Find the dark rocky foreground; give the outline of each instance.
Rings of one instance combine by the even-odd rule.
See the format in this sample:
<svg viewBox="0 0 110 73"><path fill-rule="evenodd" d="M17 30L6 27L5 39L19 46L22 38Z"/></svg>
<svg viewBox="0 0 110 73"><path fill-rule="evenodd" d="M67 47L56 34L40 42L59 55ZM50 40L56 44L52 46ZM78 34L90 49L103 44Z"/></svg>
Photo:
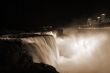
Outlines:
<svg viewBox="0 0 110 73"><path fill-rule="evenodd" d="M0 73L60 73L58 72L57 72L55 68L49 65L41 63L33 63L32 58L33 57L29 56L27 50L26 52L26 48L22 48L24 47L23 44L22 44L20 39L7 39L9 40L5 39L6 40L1 39L0 42Z"/></svg>

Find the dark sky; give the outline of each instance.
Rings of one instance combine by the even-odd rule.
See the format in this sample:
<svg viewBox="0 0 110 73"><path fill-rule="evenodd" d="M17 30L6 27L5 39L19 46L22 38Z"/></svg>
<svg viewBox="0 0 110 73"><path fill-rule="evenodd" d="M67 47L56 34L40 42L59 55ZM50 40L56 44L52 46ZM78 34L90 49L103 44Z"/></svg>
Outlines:
<svg viewBox="0 0 110 73"><path fill-rule="evenodd" d="M4 29L21 30L27 30L29 31L37 29L41 26L48 25L48 24L52 25L61 26L59 25L64 25L71 21L73 19L77 19L90 16L91 15L97 12L108 10L109 10L110 7L108 2L101 2L91 1L93 2L89 1L76 1L70 2L64 1L60 2L52 1L51 2L45 1L39 2L41 1L33 1L23 0L21 1L7 1L9 2L4 1L2 7L3 15L2 13L3 19L3 23L2 23L0 28Z"/></svg>

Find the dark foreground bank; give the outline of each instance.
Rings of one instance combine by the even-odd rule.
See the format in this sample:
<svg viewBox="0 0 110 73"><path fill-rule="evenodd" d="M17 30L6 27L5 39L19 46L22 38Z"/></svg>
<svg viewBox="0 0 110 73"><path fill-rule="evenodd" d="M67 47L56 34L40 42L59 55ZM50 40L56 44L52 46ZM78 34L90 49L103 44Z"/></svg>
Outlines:
<svg viewBox="0 0 110 73"><path fill-rule="evenodd" d="M23 45L20 39L9 39L11 40L7 39L9 40L5 39L6 40L0 39L0 73L60 73L58 72L57 72L55 68L49 65L41 63L33 63L32 58L33 57L29 56L27 51L26 48L23 48Z"/></svg>

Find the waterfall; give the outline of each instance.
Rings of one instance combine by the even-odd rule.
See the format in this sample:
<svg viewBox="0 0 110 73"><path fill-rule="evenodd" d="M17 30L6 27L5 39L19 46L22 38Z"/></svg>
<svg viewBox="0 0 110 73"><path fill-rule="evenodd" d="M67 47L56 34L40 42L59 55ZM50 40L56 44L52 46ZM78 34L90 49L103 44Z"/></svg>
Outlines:
<svg viewBox="0 0 110 73"><path fill-rule="evenodd" d="M39 36L27 38L24 38L22 39L25 46L25 48L27 48L29 52L30 56L31 54L33 58L33 61L37 63L42 62L46 64L47 64L51 65L55 67L56 64L57 66L57 62L56 62L58 59L59 53L58 52L58 48L57 48L55 40L53 36L51 35L42 35L44 36Z"/></svg>
<svg viewBox="0 0 110 73"><path fill-rule="evenodd" d="M109 71L110 65L110 56L109 58L110 52L110 28L103 28L87 29L89 28L81 29L71 29L69 28L64 30L64 35L60 37L59 37L52 35L42 35L34 37L24 38L22 38L23 42L23 43L25 46L24 48L28 49L30 55L32 55L33 59L33 61L37 63L42 62L46 64L52 65L53 66L61 73L110 73L110 69Z"/></svg>

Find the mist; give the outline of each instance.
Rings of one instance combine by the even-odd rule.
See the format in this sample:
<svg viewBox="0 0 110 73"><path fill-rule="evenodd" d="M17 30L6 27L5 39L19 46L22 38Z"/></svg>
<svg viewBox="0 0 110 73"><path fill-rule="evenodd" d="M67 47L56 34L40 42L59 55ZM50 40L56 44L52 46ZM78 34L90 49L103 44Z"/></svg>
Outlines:
<svg viewBox="0 0 110 73"><path fill-rule="evenodd" d="M97 28L99 27L93 28L80 28L68 27L63 29L63 35L59 36L58 37L56 32L47 35L43 35L34 37L24 38L22 39L24 44L28 50L30 55L33 57L33 61L36 63L40 63L40 62L51 65L57 69L60 73L108 73L110 72L109 67L110 69L110 56L109 58L110 52L110 29L109 27Z"/></svg>
<svg viewBox="0 0 110 73"><path fill-rule="evenodd" d="M109 67L110 69L110 60L109 56L110 51L110 47L109 42L110 44L110 37L109 39L110 33L109 35L110 30L107 26L107 28L90 28L76 29L72 27L70 28L65 28L63 33L65 34L61 37L57 37L56 40L58 48L59 48L60 58L58 63L60 72L63 73L108 73L110 72Z"/></svg>

